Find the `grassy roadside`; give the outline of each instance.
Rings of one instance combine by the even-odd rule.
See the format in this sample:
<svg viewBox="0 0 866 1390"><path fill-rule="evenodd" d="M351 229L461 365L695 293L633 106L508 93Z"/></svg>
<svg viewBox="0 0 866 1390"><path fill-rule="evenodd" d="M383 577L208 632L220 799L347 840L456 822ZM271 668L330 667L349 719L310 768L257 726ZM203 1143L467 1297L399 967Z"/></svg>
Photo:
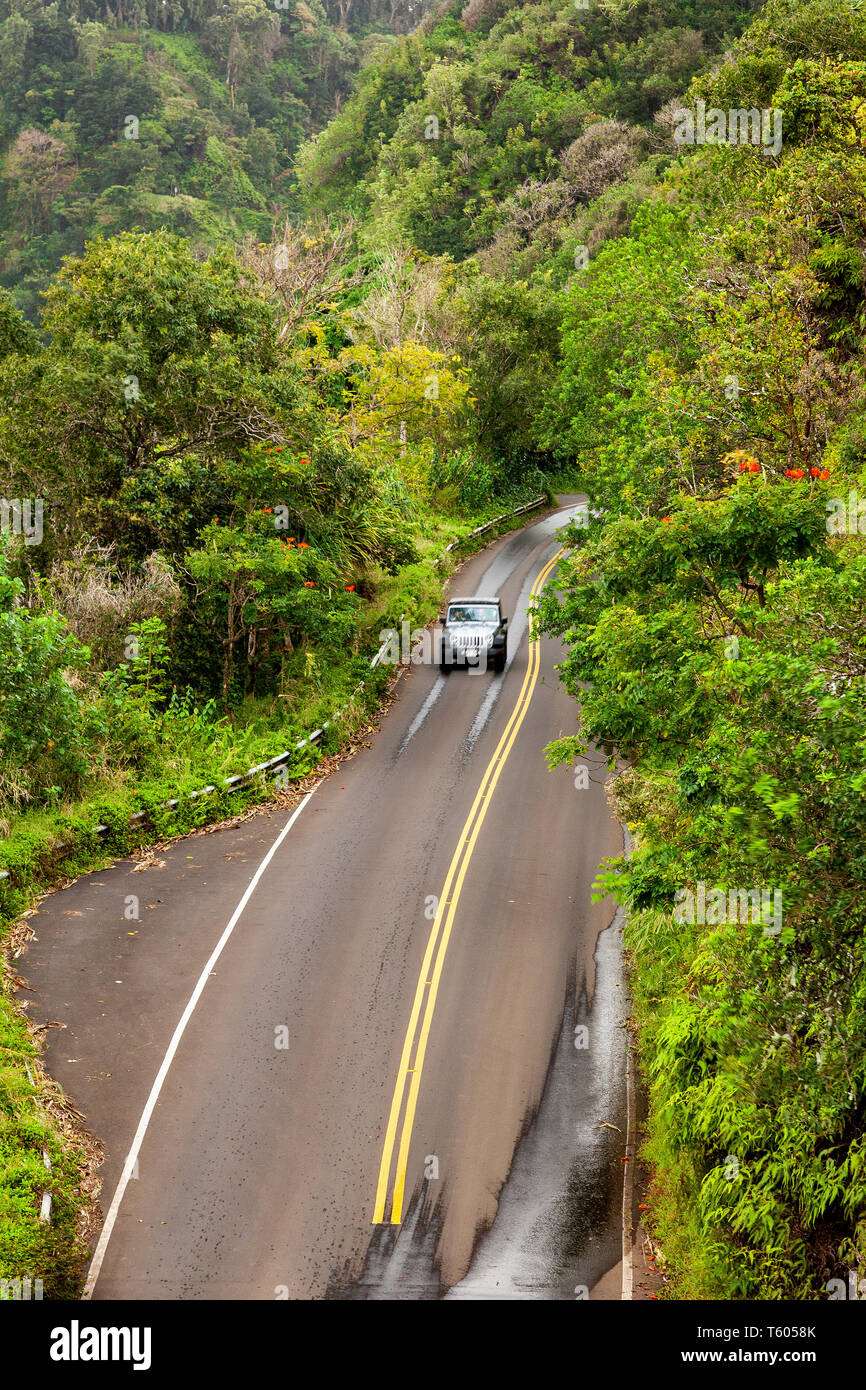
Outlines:
<svg viewBox="0 0 866 1390"><path fill-rule="evenodd" d="M164 711L160 733L165 751L159 778L132 783L106 772L98 787L79 802L31 812L1 824L0 867L10 873L0 887L0 1279L42 1279L44 1298L76 1298L87 1254L88 1233L98 1218L91 1193L92 1152L75 1121L77 1115L39 1062L40 1037L11 995L17 983L13 954L23 940L22 919L45 891L144 847L228 818L274 796L274 782L261 777L243 788L189 800L189 793L241 772L289 747L342 711L318 742L298 751L288 767L289 784L304 779L321 759L342 749L380 703L389 683L389 669L368 667L383 628L398 625L403 613L413 626L427 625L440 609L445 583L457 565L499 536L537 519L544 509L505 519L479 537L468 533L505 508L502 501L486 515L448 524L419 544L421 559L391 576L378 576L374 595L360 615L355 651L346 651L339 662L320 662L309 652L289 701L251 701L233 721L210 718L179 704ZM51 1220L40 1219L43 1192L52 1192ZM438 566L433 563L451 541L459 542ZM137 824L129 823L132 813L146 812ZM174 810L164 803L177 797Z"/></svg>
<svg viewBox="0 0 866 1390"><path fill-rule="evenodd" d="M5 993L0 1002L0 1279L42 1279L44 1298L76 1298L80 1269L86 1250L86 1233L90 1206L87 1146L74 1132L73 1114L56 1084L46 1075L38 1059L39 1039ZM50 1218L43 1220L40 1216L45 1192L51 1195ZM4 990L14 983L14 976L4 971ZM9 1289L0 1298L15 1296Z"/></svg>

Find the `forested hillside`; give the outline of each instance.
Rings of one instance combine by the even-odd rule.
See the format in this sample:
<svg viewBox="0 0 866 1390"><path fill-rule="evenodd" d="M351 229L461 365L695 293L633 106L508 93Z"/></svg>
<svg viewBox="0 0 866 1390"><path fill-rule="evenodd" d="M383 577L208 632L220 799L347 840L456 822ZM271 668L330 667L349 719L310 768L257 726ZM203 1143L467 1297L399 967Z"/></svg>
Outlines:
<svg viewBox="0 0 866 1390"><path fill-rule="evenodd" d="M563 672L587 736L610 752L616 808L635 833L635 853L599 876L628 906L639 1053L650 1096L651 1220L675 1297L815 1298L866 1261L866 976L863 957L866 448L863 341L866 324L866 11L854 0L609 0L419 5L215 4L0 3L0 173L0 491L7 500L0 543L0 867L9 870L0 904L9 918L59 872L53 852L63 842L77 867L98 860L93 824L108 824L115 849L225 810L228 799L168 814L165 800L243 770L347 705L360 723L381 686L366 675L371 644L386 623L431 618L442 587L431 560L476 524L568 477L606 518L572 535L574 551L541 615L570 649ZM0 1264L32 1271L52 1260L59 1291L74 1284L75 1154L35 1124L12 1062L7 1077L16 1220L0 1234ZM67 1263L46 1248L33 1208L46 1143L71 1176L58 1235ZM682 107L759 112L751 137L678 143ZM582 738L553 746L551 759L582 759ZM752 893L770 905L760 921L739 912Z"/></svg>
<svg viewBox="0 0 866 1390"><path fill-rule="evenodd" d="M423 15L431 0L212 0L64 0L2 0L0 18L0 280L32 318L38 310L38 294L65 254L82 252L87 238L136 228L180 231L205 250L249 232L267 238L275 215L298 210L293 167L299 142L321 128L346 98L361 67Z"/></svg>
<svg viewBox="0 0 866 1390"><path fill-rule="evenodd" d="M691 87L689 103L723 111L753 106L781 111L785 137L778 157L750 144L698 146L669 172L623 238L601 248L564 299L559 377L543 411L542 437L581 463L592 499L609 512L608 524L574 555L560 599L545 601L545 620L571 647L564 675L580 704L586 735L630 761L613 784L618 811L635 831L636 852L601 877L628 905L641 1057L651 1096L649 1153L656 1165L653 1216L679 1297L823 1298L863 1277L866 1258L866 970L864 966L866 683L866 419L864 415L866 14L841 0L770 0L725 67ZM581 757L582 742L565 740L553 757Z"/></svg>
<svg viewBox="0 0 866 1390"><path fill-rule="evenodd" d="M628 206L672 152L670 141L654 129L654 117L720 54L758 4L741 0L607 0L581 7L563 0L514 5L502 0L470 0L469 5L446 4L425 20L418 33L398 43L359 77L357 92L324 132L300 151L300 178L309 205L332 211L345 206L429 252L458 258L484 248L484 262L510 280L518 267L560 250L578 210L614 184L626 184L606 218L624 218Z"/></svg>

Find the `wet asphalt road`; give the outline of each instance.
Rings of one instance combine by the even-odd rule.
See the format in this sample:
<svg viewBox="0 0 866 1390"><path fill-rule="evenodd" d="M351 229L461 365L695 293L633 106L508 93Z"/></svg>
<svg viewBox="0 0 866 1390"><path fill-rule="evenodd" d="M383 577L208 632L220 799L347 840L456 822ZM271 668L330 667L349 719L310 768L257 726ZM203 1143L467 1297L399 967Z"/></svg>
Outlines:
<svg viewBox="0 0 866 1390"><path fill-rule="evenodd" d="M622 837L606 806L603 757L589 757L590 786L579 790L570 769L548 770L542 750L550 739L575 730L575 707L557 680L558 643L540 642L540 670L472 846L435 988L430 943L440 952L445 907L435 908L485 776L532 670L525 614L530 587L557 550L556 533L569 514L560 510L503 539L462 566L451 592L500 593L511 620L509 665L504 675L412 667L372 743L320 784L269 862L201 992L161 1089L113 1227L92 1296L104 1299L434 1298L573 1298L618 1262L621 1251L625 992L613 906L590 904L590 885L601 857L622 851ZM82 879L40 905L35 939L17 963L32 989L31 1019L63 1023L47 1034L46 1063L106 1146L101 1204L107 1210L160 1065L205 964L290 812L272 809L232 829L180 841L162 854L165 866L136 871L129 860ZM405 1182L400 1224L393 1224L402 1143ZM128 918L130 895L139 898L140 919ZM429 1027L420 1067L418 1027ZM417 1108L406 1117L417 1069Z"/></svg>

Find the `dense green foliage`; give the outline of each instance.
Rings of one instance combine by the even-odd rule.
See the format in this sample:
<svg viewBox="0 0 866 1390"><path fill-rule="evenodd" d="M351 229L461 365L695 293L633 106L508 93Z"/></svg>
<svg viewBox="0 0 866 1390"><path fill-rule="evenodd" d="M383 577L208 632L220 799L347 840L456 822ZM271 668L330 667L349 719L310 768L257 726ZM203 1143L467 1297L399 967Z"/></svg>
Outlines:
<svg viewBox="0 0 866 1390"><path fill-rule="evenodd" d="M0 176L0 438L0 493L45 501L45 537L0 536L0 815L7 913L41 880L47 847L62 838L77 865L92 862L97 818L120 851L150 832L129 827L133 808L163 834L229 805L166 813L163 802L275 753L353 695L380 627L407 611L426 621L439 595L429 560L479 520L545 487L544 469L576 470L605 524L573 532L574 553L542 607L544 625L567 639L563 677L581 706L582 737L553 746L552 759L579 757L587 739L616 757L615 805L635 835L634 853L599 876L625 902L655 1178L651 1214L679 1297L822 1297L828 1280L866 1262L864 860L866 618L864 365L866 210L866 8L848 0L600 0L590 6L481 0L432 7L351 0L270 7L262 0L0 2ZM784 119L780 152L740 143L678 147L676 108L701 100L722 110L775 107ZM701 913L683 911L701 885L735 895ZM755 922L739 905L753 891L769 893L770 916ZM378 687L371 681L356 701L359 718Z"/></svg>
<svg viewBox="0 0 866 1390"><path fill-rule="evenodd" d="M461 447L471 436L465 369L446 355L409 338L382 347L364 338L339 286L321 312L286 335L269 289L226 250L198 260L185 239L165 231L93 241L82 259L68 260L49 288L39 338L6 307L11 348L0 363L0 460L5 498L40 499L44 534L30 537L7 505L0 574L0 811L81 795L110 764L115 776L150 777L177 740L164 725L169 699L219 700L219 716L244 721L257 709L280 748L320 669L356 670L395 578L511 495L522 501L540 482L531 461L516 459L498 478ZM295 236L299 281L304 254L316 259L331 232ZM387 287L373 266L365 288L388 307ZM158 653L158 664L143 683L137 663ZM273 268L274 249L256 248L264 269Z"/></svg>
<svg viewBox="0 0 866 1390"><path fill-rule="evenodd" d="M361 75L357 91L328 128L301 151L301 182L311 202L331 211L345 205L374 214L376 224L407 236L423 250L460 258L496 239L518 244L519 233L552 236L554 223L639 162L651 143L641 130L666 103L679 95L754 6L711 0L640 0L634 4L593 4L582 10L564 0L510 6L497 0L475 0L466 7L448 5ZM616 119L615 131L598 132L604 119Z"/></svg>
<svg viewBox="0 0 866 1390"><path fill-rule="evenodd" d="M836 0L771 0L729 64L690 92L721 109L760 104L783 112L785 141L778 159L748 145L698 148L678 162L622 239L602 247L565 300L560 377L544 408L542 429L578 455L592 500L608 513L565 567L561 596L544 602L545 623L568 640L564 679L580 702L584 734L626 760L612 786L616 806L635 834L634 852L603 871L598 888L613 888L627 906L643 1064L651 1102L649 1153L656 1166L655 1218L680 1297L826 1298L827 1281L866 1263L866 971L863 894L866 820L866 552L864 366L866 14ZM553 760L581 755L583 740L567 740L552 749ZM767 894L758 917L748 894Z"/></svg>
<svg viewBox="0 0 866 1390"><path fill-rule="evenodd" d="M179 231L204 249L248 233L268 237L274 216L297 207L292 167L299 142L319 129L347 96L358 68L423 14L428 0L288 0L277 5L260 0L107 0L1 0L0 25L0 280L33 318L38 310L37 294L64 254L80 253L89 237L131 229Z"/></svg>

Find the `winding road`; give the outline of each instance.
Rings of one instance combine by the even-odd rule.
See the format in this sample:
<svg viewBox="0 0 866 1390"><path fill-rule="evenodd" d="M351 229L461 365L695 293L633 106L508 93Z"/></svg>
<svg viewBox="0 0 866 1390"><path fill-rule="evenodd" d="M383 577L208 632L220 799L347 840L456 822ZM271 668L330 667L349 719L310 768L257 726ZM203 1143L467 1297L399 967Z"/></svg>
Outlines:
<svg viewBox="0 0 866 1390"><path fill-rule="evenodd" d="M555 674L562 649L551 639L529 642L527 606L557 565L557 535L579 498L569 496L556 511L501 539L461 567L453 591L499 594L511 621L506 673L406 668L376 737L291 810L270 808L232 827L178 841L150 868L126 861L83 878L40 903L35 938L17 964L30 985L31 1019L64 1024L48 1031L45 1062L106 1147L101 1200L107 1219L90 1271L86 1296L101 1299L576 1298L598 1289L623 1256L623 1218L632 1215L623 1175L628 1129L624 1021L627 1005L614 907L590 902L590 886L602 856L622 853L622 834L606 806L603 756L587 757L588 778L545 765L544 746L575 727L575 708Z"/></svg>

